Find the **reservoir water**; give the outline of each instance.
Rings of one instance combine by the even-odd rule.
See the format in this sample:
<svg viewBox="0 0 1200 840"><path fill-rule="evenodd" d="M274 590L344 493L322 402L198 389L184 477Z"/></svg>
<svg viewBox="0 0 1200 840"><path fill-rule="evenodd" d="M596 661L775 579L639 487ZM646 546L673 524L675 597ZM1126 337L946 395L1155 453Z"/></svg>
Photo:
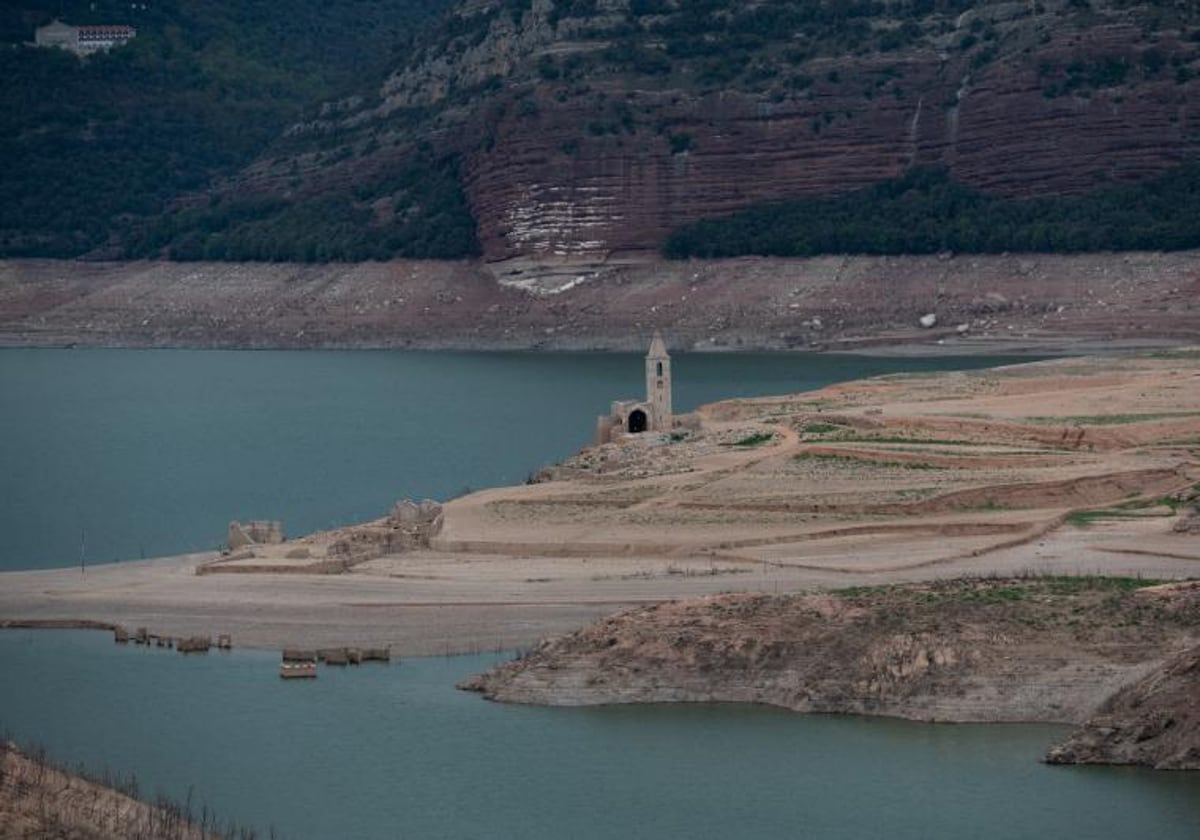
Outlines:
<svg viewBox="0 0 1200 840"><path fill-rule="evenodd" d="M606 413L612 399L644 396L643 360L635 355L502 353L129 351L125 350L0 350L0 569L40 568L115 561L211 549L222 543L231 519L280 519L291 535L381 516L402 497L446 499L467 489L515 483L590 441L597 415ZM896 359L810 355L681 355L674 360L677 412L723 398L793 392L878 373L975 367L1003 362L995 358Z"/></svg>
<svg viewBox="0 0 1200 840"><path fill-rule="evenodd" d="M494 662L493 656L422 659L346 670L324 668L316 682L282 682L275 674L277 654L241 651L188 658L165 650L115 646L105 633L8 631L0 634L0 723L71 761L136 773L144 794L164 791L214 808L220 815L296 838L714 838L912 838L1142 838L1194 840L1200 827L1200 776L1147 771L1043 766L1036 760L1065 728L1041 726L928 725L873 719L797 715L765 708L710 705L565 709L500 706L454 690L453 682Z"/></svg>
<svg viewBox="0 0 1200 840"><path fill-rule="evenodd" d="M61 761L138 776L144 795L161 791L207 805L223 816L294 838L952 837L1195 838L1200 835L1200 778L1193 774L1043 766L1036 760L1064 730L1052 727L933 726L867 719L800 716L768 709L721 706L555 709L498 706L453 690L454 681L489 666L495 657L428 659L341 671L326 667L316 682L280 682L274 652L240 651L191 658L156 649L115 646L105 633L7 631L0 634L0 733L43 744ZM214 547L232 518L282 518L292 534L381 514L399 496L444 498L469 488L514 482L587 442L595 418L615 398L638 396L643 386L640 357L592 355L5 350L0 359L0 570L77 564L81 540L88 563ZM719 398L803 390L870 374L997 364L999 359L738 356L678 356L676 405L682 410Z"/></svg>

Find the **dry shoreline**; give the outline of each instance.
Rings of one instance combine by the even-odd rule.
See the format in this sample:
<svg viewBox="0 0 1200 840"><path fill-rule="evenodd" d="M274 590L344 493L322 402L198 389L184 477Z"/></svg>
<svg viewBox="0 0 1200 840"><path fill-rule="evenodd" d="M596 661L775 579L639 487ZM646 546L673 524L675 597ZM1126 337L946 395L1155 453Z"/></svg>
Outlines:
<svg viewBox="0 0 1200 840"><path fill-rule="evenodd" d="M198 567L219 558L212 553L88 567L0 574L0 620L100 622L176 637L229 634L238 648L390 647L400 656L525 648L627 607L730 591L794 592L1000 574L1096 574L1175 579L1200 575L1200 550L1172 529L1185 511L1156 501L1200 482L1194 442L1200 440L1200 362L1193 352L1131 358L1074 359L969 373L902 375L832 386L814 394L720 403L704 408L683 441L645 437L582 451L538 484L482 491L446 504L443 530L426 547L353 563L344 574L306 574L304 567L322 559L332 537L319 534L222 562L230 570L272 567L275 574L197 574ZM389 528L383 521L342 531L366 541ZM1115 514L1068 522L1077 512L1115 507ZM732 445L755 434L769 441L756 447ZM1123 422L1088 422L1106 411Z"/></svg>
<svg viewBox="0 0 1200 840"><path fill-rule="evenodd" d="M675 348L696 351L835 351L911 354L1074 354L1173 346L1200 340L1198 252L1060 255L993 255L664 261L653 254L631 254L596 262L501 263L404 261L331 265L0 260L0 347L383 348L441 350L501 350L640 351L656 328L670 336ZM931 327L919 325L930 314L937 318Z"/></svg>
<svg viewBox="0 0 1200 840"><path fill-rule="evenodd" d="M1200 582L1154 585L1131 579L1023 576L842 590L825 595L734 594L671 602L622 612L570 634L546 641L527 654L458 684L497 701L558 706L642 703L725 702L765 704L805 713L867 714L933 722L1044 722L1084 724L1068 741L1051 749L1047 761L1064 764L1136 764L1162 769L1200 770L1200 713L1194 701L1200 688Z"/></svg>

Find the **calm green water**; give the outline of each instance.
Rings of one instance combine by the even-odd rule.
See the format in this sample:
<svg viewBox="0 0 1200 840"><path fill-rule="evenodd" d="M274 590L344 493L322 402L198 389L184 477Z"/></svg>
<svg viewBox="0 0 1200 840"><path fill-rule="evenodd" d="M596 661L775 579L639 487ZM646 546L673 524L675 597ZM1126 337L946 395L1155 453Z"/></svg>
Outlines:
<svg viewBox="0 0 1200 840"><path fill-rule="evenodd" d="M221 815L297 838L867 838L1200 837L1200 778L1129 770L1048 768L1035 760L1063 730L1047 727L927 726L866 719L803 717L766 709L709 706L556 710L497 706L453 690L453 682L492 663L489 657L413 660L395 666L323 671L317 682L283 683L275 674L276 653L240 652L199 657L113 645L104 634L0 632L0 730L46 745L61 760L138 775L144 795L161 791L215 808ZM464 488L513 482L586 442L595 418L613 398L639 395L642 369L638 356L270 352L0 351L0 569L78 563L80 530L91 562L214 546L230 518L281 517L293 533L378 515L398 496L452 496ZM881 372L977 366L997 359L932 360L781 356L682 356L675 363L680 410L719 398L801 390Z"/></svg>
<svg viewBox="0 0 1200 840"><path fill-rule="evenodd" d="M453 681L492 664L493 657L409 660L399 665L325 670L316 682L283 682L275 675L276 654L243 652L187 658L165 650L116 647L104 633L7 631L0 634L0 666L22 679L0 679L0 724L72 761L137 774L144 794L163 791L209 805L222 815L298 838L874 838L1189 838L1200 832L1200 776L1131 770L1050 768L1036 760L1065 729L1042 726L925 725L866 719L799 716L768 709L722 706L549 709L499 706L453 690Z"/></svg>
<svg viewBox="0 0 1200 840"><path fill-rule="evenodd" d="M639 356L591 354L465 354L393 352L285 352L0 350L0 570L75 565L83 554L90 564L216 548L230 519L282 519L290 535L381 516L396 499L408 496L444 499L467 489L515 483L588 442L596 419L614 399L644 395L643 364ZM975 367L1005 362L997 358L905 359L788 355L682 355L674 360L677 411L722 398L798 391L878 373Z"/></svg>

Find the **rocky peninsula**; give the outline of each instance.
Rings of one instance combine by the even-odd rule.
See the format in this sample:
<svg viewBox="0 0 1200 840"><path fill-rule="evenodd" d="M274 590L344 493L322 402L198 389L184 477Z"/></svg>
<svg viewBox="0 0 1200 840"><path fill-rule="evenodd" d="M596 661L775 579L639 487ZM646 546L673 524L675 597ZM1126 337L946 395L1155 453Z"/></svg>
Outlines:
<svg viewBox="0 0 1200 840"><path fill-rule="evenodd" d="M544 642L522 657L459 685L494 700L552 705L683 702L735 702L768 704L802 712L865 714L944 722L1088 722L1069 742L1052 750L1049 759L1056 763L1125 763L1175 769L1200 769L1200 737L1196 699L1200 683L1200 591L1194 583L1148 587L1142 581L1120 578L1026 577L952 580L923 584L843 590L821 595L733 594L673 602L622 612L575 633ZM1099 716L1089 719L1099 699L1107 698Z"/></svg>

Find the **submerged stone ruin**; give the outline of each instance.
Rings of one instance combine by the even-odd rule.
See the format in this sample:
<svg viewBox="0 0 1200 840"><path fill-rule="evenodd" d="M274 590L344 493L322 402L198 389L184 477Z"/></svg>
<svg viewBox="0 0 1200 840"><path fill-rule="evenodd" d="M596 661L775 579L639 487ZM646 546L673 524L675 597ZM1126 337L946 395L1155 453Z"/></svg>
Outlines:
<svg viewBox="0 0 1200 840"><path fill-rule="evenodd" d="M246 523L242 523L235 521L229 523L228 529L227 548L232 551L249 546L258 545L280 544L285 541L282 522L265 520L253 520Z"/></svg>
<svg viewBox="0 0 1200 840"><path fill-rule="evenodd" d="M431 539L440 532L443 520L442 504L428 499L419 502L405 499L395 503L386 517L366 523L315 533L294 541L286 541L281 523L274 521L252 521L248 523L230 522L228 546L220 558L197 566L197 574L226 573L278 573L339 574L361 563L387 555L428 547Z"/></svg>

